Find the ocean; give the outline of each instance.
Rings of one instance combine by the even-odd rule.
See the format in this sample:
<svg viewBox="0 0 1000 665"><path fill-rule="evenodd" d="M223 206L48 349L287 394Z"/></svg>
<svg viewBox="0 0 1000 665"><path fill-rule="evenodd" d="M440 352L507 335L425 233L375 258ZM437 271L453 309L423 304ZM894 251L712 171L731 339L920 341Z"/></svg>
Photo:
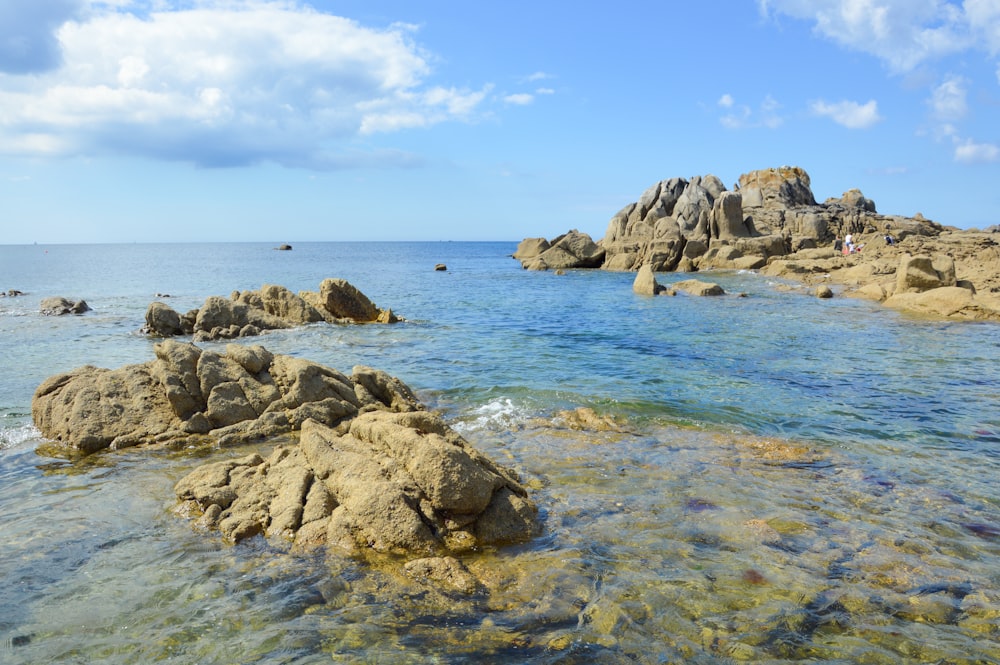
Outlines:
<svg viewBox="0 0 1000 665"><path fill-rule="evenodd" d="M0 290L17 289L25 295L0 298L0 663L750 663L1000 663L1000 326L921 320L851 297L820 300L804 287L744 271L693 275L724 287L722 297L643 297L631 292L634 275L599 271L529 272L511 257L517 242L293 243L292 252L261 243L0 246ZM279 283L294 291L316 290L325 277L343 278L406 321L395 325L312 325L242 340L349 372L358 363L398 376L476 448L519 473L540 508L541 534L530 543L462 557L486 585L474 595L431 590L405 577L396 561L362 561L324 552L301 553L259 537L232 547L175 514L174 482L206 461L271 449L271 443L226 450L126 450L73 459L42 439L30 420L31 394L45 378L86 364L113 368L153 360L153 341L139 333L148 304L159 298L181 313L200 306L207 297ZM93 310L81 316L43 317L38 302L49 295L84 299ZM597 430L578 427L565 413L586 407L615 425ZM693 276L659 274L662 285Z"/></svg>

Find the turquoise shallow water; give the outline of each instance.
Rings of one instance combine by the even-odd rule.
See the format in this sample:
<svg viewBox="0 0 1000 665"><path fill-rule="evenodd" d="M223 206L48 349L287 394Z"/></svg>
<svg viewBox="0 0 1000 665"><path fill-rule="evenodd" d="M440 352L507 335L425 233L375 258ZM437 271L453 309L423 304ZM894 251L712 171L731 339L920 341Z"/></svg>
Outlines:
<svg viewBox="0 0 1000 665"><path fill-rule="evenodd" d="M0 662L57 662L521 662L997 662L1000 658L1000 327L920 321L853 299L822 300L751 273L702 274L731 294L721 298L641 297L631 293L632 274L574 270L564 275L524 272L510 256L516 243L296 243L290 253L259 244L0 246L0 289L19 289L28 295L0 300L0 514L4 592L0 604ZM292 554L268 542L228 547L172 514L174 481L204 460L201 456L134 450L73 463L36 454L40 439L30 423L30 394L49 376L84 364L112 367L151 360L153 342L138 334L146 307L161 292L179 312L202 305L204 298L273 283L314 291L324 277L342 277L408 321L396 326L310 326L253 339L278 352L296 354L346 371L359 362L396 374L483 451L520 471L542 509L544 533L532 544L465 562L506 581L473 598L440 597L355 561ZM593 433L562 426L556 414L583 406L617 419L623 432ZM37 303L49 294L86 299L94 310L81 317L42 318Z"/></svg>

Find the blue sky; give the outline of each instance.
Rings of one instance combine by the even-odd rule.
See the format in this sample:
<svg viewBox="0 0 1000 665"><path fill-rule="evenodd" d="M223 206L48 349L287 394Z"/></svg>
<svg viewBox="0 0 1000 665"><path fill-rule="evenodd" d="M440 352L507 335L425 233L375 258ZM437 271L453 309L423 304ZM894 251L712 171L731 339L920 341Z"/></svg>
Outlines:
<svg viewBox="0 0 1000 665"><path fill-rule="evenodd" d="M1 0L0 5L0 223L2 243L194 241L432 240L517 240L529 236L551 237L574 228L602 238L610 217L659 179L713 173L731 186L743 172L777 165L805 167L819 201L858 187L885 213L924 216L966 229L1000 222L1000 0L757 0L673 3L626 0L610 3L278 0Z"/></svg>

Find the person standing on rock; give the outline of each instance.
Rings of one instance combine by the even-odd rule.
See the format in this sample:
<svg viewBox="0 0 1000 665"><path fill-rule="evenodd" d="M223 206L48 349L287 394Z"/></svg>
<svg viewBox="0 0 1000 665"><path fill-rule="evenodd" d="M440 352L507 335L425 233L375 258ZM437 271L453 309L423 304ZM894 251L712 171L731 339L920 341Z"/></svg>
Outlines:
<svg viewBox="0 0 1000 665"><path fill-rule="evenodd" d="M844 239L844 253L846 254L853 253L854 251L853 235L849 232Z"/></svg>
<svg viewBox="0 0 1000 665"><path fill-rule="evenodd" d="M841 252L843 249L843 242L838 234L835 238L833 245L834 252Z"/></svg>

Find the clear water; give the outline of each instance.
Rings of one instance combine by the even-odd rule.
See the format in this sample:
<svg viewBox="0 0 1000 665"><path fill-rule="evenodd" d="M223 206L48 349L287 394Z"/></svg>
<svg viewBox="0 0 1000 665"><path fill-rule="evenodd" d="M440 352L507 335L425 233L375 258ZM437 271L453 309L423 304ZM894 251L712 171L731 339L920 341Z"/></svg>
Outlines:
<svg viewBox="0 0 1000 665"><path fill-rule="evenodd" d="M912 320L867 302L843 298L826 301L750 273L702 274L734 295L717 298L635 296L631 275L577 270L564 274L524 272L510 256L516 243L298 243L290 253L257 244L53 246L0 246L0 287L28 293L0 300L0 580L0 663L175 663L750 662L1000 662L1000 327ZM151 360L152 342L138 334L146 307L161 292L178 312L200 306L206 297L273 283L313 291L325 277L342 277L408 321L396 326L310 326L253 339L274 351L299 355L346 371L360 362L399 376L486 454L519 470L542 510L544 533L529 545L471 556L464 562L488 583L481 593L465 596L430 590L400 574L397 562L361 562L321 553L302 555L261 540L231 548L173 514L173 483L207 458L203 454L134 449L72 461L49 456L30 419L31 394L47 376L86 364L111 367ZM558 413L586 406L621 423L620 431L586 432L565 425ZM94 311L80 317L42 318L37 304L50 294L86 299Z"/></svg>

